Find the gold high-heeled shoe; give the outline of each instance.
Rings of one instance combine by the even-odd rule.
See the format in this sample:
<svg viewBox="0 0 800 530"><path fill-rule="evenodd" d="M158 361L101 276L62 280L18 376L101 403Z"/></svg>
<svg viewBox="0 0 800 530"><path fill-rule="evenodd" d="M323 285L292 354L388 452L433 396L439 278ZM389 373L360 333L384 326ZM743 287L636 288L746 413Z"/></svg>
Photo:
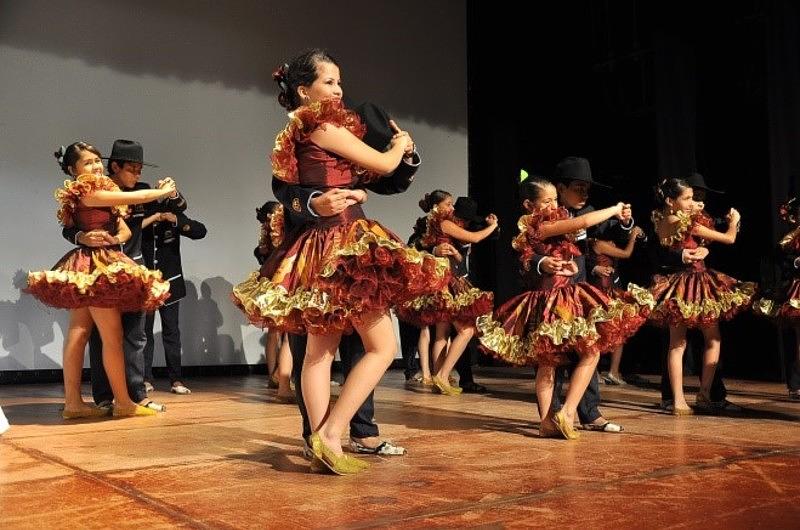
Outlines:
<svg viewBox="0 0 800 530"><path fill-rule="evenodd" d="M458 389L451 386L446 382L437 376L433 376L432 379L434 386L441 394L446 395L453 396L457 396L461 394L461 390L459 387Z"/></svg>
<svg viewBox="0 0 800 530"><path fill-rule="evenodd" d="M144 416L154 416L158 413L156 410L136 404L134 408L130 409L122 409L118 406L114 406L112 414L113 417L121 417Z"/></svg>
<svg viewBox="0 0 800 530"><path fill-rule="evenodd" d="M562 434L565 439L572 440L577 440L580 436L578 432L574 430L572 423L568 421L563 411L558 411L553 417L553 421L559 432Z"/></svg>
<svg viewBox="0 0 800 530"><path fill-rule="evenodd" d="M318 433L313 433L309 440L316 459L331 471L338 475L349 475L358 473L364 471L369 465L367 462L344 455L338 456L329 448L324 443Z"/></svg>
<svg viewBox="0 0 800 530"><path fill-rule="evenodd" d="M345 454L344 457L347 461L349 465L362 471L367 469L370 467L370 463L362 459L349 455Z"/></svg>

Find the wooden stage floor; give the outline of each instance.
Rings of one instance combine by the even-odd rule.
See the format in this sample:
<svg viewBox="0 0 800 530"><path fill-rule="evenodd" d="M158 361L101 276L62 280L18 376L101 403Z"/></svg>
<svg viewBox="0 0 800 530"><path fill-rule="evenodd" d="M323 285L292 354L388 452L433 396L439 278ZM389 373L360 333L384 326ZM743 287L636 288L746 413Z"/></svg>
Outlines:
<svg viewBox="0 0 800 530"><path fill-rule="evenodd" d="M672 417L658 410L656 388L602 386L604 415L625 425L624 434L585 433L575 442L537 438L531 372L510 369L478 372L477 379L489 387L492 394L449 397L405 390L401 372L388 372L377 392L376 415L384 436L409 448L405 457L370 457L373 466L362 475L347 477L311 474L301 454L299 415L295 406L276 403L262 376L187 379L194 393L187 397L166 393L166 381L158 381L154 398L168 404L168 412L153 418L64 422L60 417L61 385L0 386L0 403L13 426L0 440L0 528L315 528L319 527L486 528L800 528L800 403L790 402L782 384L728 380L730 400L746 408L743 413L727 416ZM688 378L687 387L696 387L696 380Z"/></svg>

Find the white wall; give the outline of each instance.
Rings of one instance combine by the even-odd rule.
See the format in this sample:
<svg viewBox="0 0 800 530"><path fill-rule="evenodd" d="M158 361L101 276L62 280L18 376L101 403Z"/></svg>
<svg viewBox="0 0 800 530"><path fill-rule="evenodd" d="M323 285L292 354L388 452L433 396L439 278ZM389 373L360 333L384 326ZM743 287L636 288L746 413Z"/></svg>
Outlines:
<svg viewBox="0 0 800 530"><path fill-rule="evenodd" d="M277 65L308 46L326 47L340 61L345 91L357 101L370 100L383 105L413 136L425 160L411 191L399 197L370 197L366 211L406 238L420 211L416 204L422 194L438 187L465 195L467 183L466 92L466 21L463 1L370 1L336 2L308 0L291 7L286 1L221 1L215 2L88 0L78 1L0 0L0 220L0 371L60 368L62 338L67 326L67 312L45 307L20 291L26 271L47 268L72 247L62 238L55 217L54 189L65 179L51 154L57 147L83 138L107 153L115 137L139 140L145 146L145 158L161 166L158 170L145 169L144 181L171 174L190 202L187 214L205 223L210 232L204 241L182 241L184 267L190 293L181 305L185 365L255 363L263 360L262 331L248 325L228 299L230 288L257 267L251 253L259 232L253 209L271 197L268 157L276 133L285 124L285 113L278 104L270 73ZM163 365L163 351L157 341L156 365Z"/></svg>

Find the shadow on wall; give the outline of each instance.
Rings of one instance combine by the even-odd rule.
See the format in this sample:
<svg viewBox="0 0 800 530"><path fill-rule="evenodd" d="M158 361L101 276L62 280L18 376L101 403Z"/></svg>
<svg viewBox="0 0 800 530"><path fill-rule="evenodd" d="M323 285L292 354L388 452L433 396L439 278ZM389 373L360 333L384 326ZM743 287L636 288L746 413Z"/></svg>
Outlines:
<svg viewBox="0 0 800 530"><path fill-rule="evenodd" d="M15 301L5 300L0 302L0 342L3 351L0 351L0 370L60 369L62 362L62 346L69 324L69 311L49 307L41 303L32 296L22 291L27 285L27 272L18 269L13 278L13 286L19 290L19 298Z"/></svg>
<svg viewBox="0 0 800 530"><path fill-rule="evenodd" d="M402 2L387 10L383 4L367 0L354 0L345 7L324 0L309 0L300 4L251 0L228 2L193 2L189 10L181 0L133 3L120 0L87 0L55 3L42 0L3 2L0 20L0 44L82 60L91 66L102 66L129 74L175 78L189 82L221 83L228 87L277 94L270 74L279 64L310 45L328 48L341 62L347 86L358 87L352 98L375 100L398 114L455 130L466 130L466 9L463 2ZM122 21L135 31L135 45L109 45L106 28ZM85 26L87 14L98 31L76 32L75 28ZM448 94L448 97L430 97L434 94Z"/></svg>
<svg viewBox="0 0 800 530"><path fill-rule="evenodd" d="M220 277L212 277L201 282L199 296L195 282L186 281L187 295L181 302L180 321L183 351L182 358L184 365L248 364L243 347L242 329L260 333L260 331L250 326L242 314L230 301L231 283ZM18 300L0 300L0 371L13 370L60 369L62 365L62 348L69 324L69 311L48 307L23 291L27 283L27 272L19 270L14 274L13 285L19 292ZM161 332L155 336L156 348L156 365L163 366L163 349ZM264 362L263 347L255 362Z"/></svg>
<svg viewBox="0 0 800 530"><path fill-rule="evenodd" d="M233 285L222 277L213 277L201 282L199 295L194 281L186 281L187 295L180 303L180 323L183 353L181 358L184 365L246 364L247 360L243 349L242 328L247 322L243 315L229 300ZM155 338L157 347L161 346L161 338L159 333ZM163 359L163 347L160 351Z"/></svg>

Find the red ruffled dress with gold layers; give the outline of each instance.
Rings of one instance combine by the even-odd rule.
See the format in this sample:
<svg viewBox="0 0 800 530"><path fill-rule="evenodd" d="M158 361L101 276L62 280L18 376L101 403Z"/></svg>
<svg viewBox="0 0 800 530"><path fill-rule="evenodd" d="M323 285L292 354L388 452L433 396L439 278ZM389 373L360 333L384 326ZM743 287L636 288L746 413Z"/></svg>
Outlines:
<svg viewBox="0 0 800 530"><path fill-rule="evenodd" d="M673 268L675 272L655 275L650 290L656 301L656 306L649 317L652 322L662 326L685 326L689 328L704 327L723 320L728 320L751 306L756 289L756 284L751 282L742 282L720 272L706 268L704 261L699 261ZM678 222L676 231L672 236L660 239L661 245L675 251L698 248L699 242L693 234L694 227L700 225L709 227L708 222L701 216L677 212ZM663 213L654 210L652 217L654 224L662 219Z"/></svg>
<svg viewBox="0 0 800 530"><path fill-rule="evenodd" d="M352 205L336 216L317 218L298 234L293 233L267 259L260 270L234 288L231 298L254 325L295 333L329 334L339 332L349 333L367 313L386 311L420 296L441 290L451 277L447 260L408 247L393 233L375 221L366 219L360 205ZM307 186L322 191L333 188L354 188L375 177L344 158L315 145L309 137L317 128L332 125L346 128L361 139L365 131L356 113L346 110L338 100L329 100L302 107L291 113L288 126L278 135L272 157L273 172L276 177L294 185Z"/></svg>
<svg viewBox="0 0 800 530"><path fill-rule="evenodd" d="M648 291L632 284L627 291L611 295L586 282L573 283L569 277L536 273L533 255L549 256L569 260L582 254L574 242L574 233L544 238L539 233L543 224L569 218L569 212L562 207L554 210L537 212L521 217L518 222L519 234L511 245L518 251L524 281L530 290L508 301L495 311L494 317L480 317L478 321L479 339L483 348L504 361L517 365L554 365L566 363L568 352L576 352L581 355L608 352L625 342L645 321L653 300Z"/></svg>
<svg viewBox="0 0 800 530"><path fill-rule="evenodd" d="M456 322L466 325L474 325L479 316L491 314L493 307L493 293L475 288L467 278L453 273L446 289L433 294L419 297L395 309L398 318L420 327L429 326L441 322ZM463 228L465 223L450 213L444 213L435 208L426 217L426 230L420 240L420 246L430 252L438 245L445 243L458 247L459 243L443 232L441 226L443 221L448 220ZM458 265L454 258L450 258L451 271L457 271Z"/></svg>
<svg viewBox="0 0 800 530"><path fill-rule="evenodd" d="M78 247L67 253L48 271L29 272L27 292L49 306L67 309L74 309L86 307L117 308L122 312L153 311L163 304L169 296L169 283L162 280L161 273L139 265L121 251L118 246L109 247ZM76 226L83 231L102 229L113 235L117 230L117 219L127 214L127 206L105 207L90 207L82 204L81 199L99 190L121 191L109 177L85 174L64 182L64 187L56 191L55 196L60 205L57 217L63 226Z"/></svg>
<svg viewBox="0 0 800 530"><path fill-rule="evenodd" d="M800 271L795 267L793 262L800 254L800 227L797 227L781 239L778 247L789 257L791 262L788 267L792 272L793 278L782 284L775 300L767 298L760 299L754 305L754 309L757 314L795 322L800 321Z"/></svg>

